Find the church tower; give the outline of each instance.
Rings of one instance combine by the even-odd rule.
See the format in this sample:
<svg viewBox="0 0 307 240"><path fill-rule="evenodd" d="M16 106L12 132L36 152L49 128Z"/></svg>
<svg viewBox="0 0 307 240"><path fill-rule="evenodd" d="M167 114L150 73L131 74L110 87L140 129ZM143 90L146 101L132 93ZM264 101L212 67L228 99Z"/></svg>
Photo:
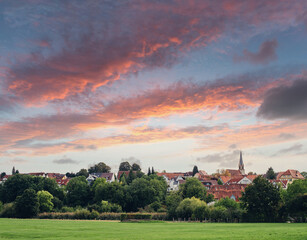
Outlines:
<svg viewBox="0 0 307 240"><path fill-rule="evenodd" d="M240 171L242 175L245 175L245 171L243 161L242 155L242 151L240 151L240 155L239 166L239 171Z"/></svg>

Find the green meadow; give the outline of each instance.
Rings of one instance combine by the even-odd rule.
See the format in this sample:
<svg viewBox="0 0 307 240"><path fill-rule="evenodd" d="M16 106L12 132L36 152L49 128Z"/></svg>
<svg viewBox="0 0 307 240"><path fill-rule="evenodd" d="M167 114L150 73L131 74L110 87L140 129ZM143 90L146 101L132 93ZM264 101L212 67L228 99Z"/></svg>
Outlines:
<svg viewBox="0 0 307 240"><path fill-rule="evenodd" d="M244 223L237 224L233 223L184 223L162 222L140 223L123 223L117 222L95 221L61 220L43 220L31 219L27 220L19 219L0 219L0 239L30 239L71 240L84 239L123 240L130 240L140 239L145 240L182 239L186 240L193 239L254 239L271 239L269 240L278 239L301 239L299 240L307 239L307 224L265 223L258 223L254 224Z"/></svg>

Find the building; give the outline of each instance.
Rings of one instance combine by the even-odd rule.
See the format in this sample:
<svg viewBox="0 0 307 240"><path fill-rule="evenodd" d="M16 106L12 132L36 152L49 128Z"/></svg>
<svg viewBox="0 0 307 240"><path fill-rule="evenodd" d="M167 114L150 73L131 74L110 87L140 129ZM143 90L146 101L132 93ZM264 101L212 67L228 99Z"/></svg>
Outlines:
<svg viewBox="0 0 307 240"><path fill-rule="evenodd" d="M242 155L242 151L240 151L240 155L239 166L239 170L242 175L245 175L245 171L244 166Z"/></svg>
<svg viewBox="0 0 307 240"><path fill-rule="evenodd" d="M213 195L215 200L219 200L223 198L229 197L229 198L234 200L238 202L242 195L242 192L244 192L246 187L249 185L239 184L235 184L231 185L214 185L209 188L208 193Z"/></svg>
<svg viewBox="0 0 307 240"><path fill-rule="evenodd" d="M287 181L290 183L291 183L295 180L301 179L305 179L304 178L299 171L290 169L287 170L287 171L279 173L278 174L276 178L276 180Z"/></svg>
<svg viewBox="0 0 307 240"><path fill-rule="evenodd" d="M113 173L91 173L93 174L89 174L89 175L86 180L87 180L89 184L90 184L98 178L105 178L107 182L114 182L115 180L115 174Z"/></svg>

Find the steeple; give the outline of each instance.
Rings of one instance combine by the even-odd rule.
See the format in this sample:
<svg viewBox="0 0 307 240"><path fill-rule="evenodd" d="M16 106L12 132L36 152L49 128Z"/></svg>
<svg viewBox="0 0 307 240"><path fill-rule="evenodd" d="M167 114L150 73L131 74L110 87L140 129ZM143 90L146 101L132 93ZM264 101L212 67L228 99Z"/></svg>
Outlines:
<svg viewBox="0 0 307 240"><path fill-rule="evenodd" d="M239 169L242 175L245 175L244 165L242 155L242 151L240 151L240 156L239 165Z"/></svg>

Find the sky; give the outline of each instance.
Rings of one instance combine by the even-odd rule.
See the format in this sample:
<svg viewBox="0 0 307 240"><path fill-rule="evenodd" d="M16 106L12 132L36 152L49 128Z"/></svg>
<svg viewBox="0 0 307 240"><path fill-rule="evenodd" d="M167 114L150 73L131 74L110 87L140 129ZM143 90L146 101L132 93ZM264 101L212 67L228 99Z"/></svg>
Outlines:
<svg viewBox="0 0 307 240"><path fill-rule="evenodd" d="M111 167L113 172L117 171L120 161L138 162L145 172L152 166L158 171L191 171L194 165L210 174L219 169L238 168L239 153L242 149L246 172L265 173L270 166L276 171L284 171L288 169L307 171L307 0L230 0L224 1L188 0L128 0L116 1L108 0L70 1L58 0L0 0L0 171L10 172L13 166L22 173L33 172L74 172L102 161Z"/></svg>

